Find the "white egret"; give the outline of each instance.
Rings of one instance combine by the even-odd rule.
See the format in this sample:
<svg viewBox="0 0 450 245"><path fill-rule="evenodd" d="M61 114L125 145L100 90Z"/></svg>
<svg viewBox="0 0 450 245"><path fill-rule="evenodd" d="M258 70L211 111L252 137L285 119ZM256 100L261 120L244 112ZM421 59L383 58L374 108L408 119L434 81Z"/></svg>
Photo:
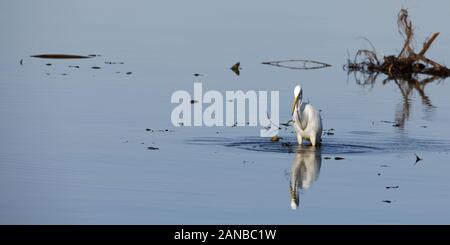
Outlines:
<svg viewBox="0 0 450 245"><path fill-rule="evenodd" d="M315 107L308 103L303 102L302 99L303 92L301 86L297 85L294 90L294 102L292 110L293 121L293 125L297 135L298 144L302 144L303 139L310 141L313 146L315 146L321 143L322 129L322 120L319 111Z"/></svg>
<svg viewBox="0 0 450 245"><path fill-rule="evenodd" d="M318 179L320 171L322 158L320 149L310 150L314 148L307 147L310 149L302 150L300 147L299 149L303 151L300 153L296 153L295 157L292 163L291 172L290 185L291 207L294 210L298 208L299 202L299 188L305 190L311 187L312 184Z"/></svg>

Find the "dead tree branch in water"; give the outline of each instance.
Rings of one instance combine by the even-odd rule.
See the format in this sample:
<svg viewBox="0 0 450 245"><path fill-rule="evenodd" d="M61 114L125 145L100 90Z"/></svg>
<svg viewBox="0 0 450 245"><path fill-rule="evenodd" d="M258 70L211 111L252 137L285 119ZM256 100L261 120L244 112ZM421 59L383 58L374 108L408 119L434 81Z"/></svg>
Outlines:
<svg viewBox="0 0 450 245"><path fill-rule="evenodd" d="M383 73L387 75L391 78L410 78L417 74L424 74L433 76L446 77L450 76L450 69L445 66L440 64L425 56L426 53L439 34L439 31L430 35L423 44L422 49L418 52L414 52L414 28L412 23L409 19L408 12L406 9L401 9L398 15L397 23L399 32L404 40L403 47L398 55L392 55L383 57L382 61L378 58L375 50L372 44L366 39L372 47L373 50L368 50L364 49L358 50L352 62L350 59L344 67L349 71L356 71L366 73Z"/></svg>

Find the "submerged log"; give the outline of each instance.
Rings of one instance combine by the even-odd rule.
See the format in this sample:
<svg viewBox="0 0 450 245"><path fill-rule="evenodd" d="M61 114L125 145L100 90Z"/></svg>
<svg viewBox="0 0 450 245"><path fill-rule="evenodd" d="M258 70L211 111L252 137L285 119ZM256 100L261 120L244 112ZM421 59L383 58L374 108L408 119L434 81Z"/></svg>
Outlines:
<svg viewBox="0 0 450 245"><path fill-rule="evenodd" d="M30 57L48 59L79 59L92 58L92 56L75 55L67 54L39 54L37 55L31 55Z"/></svg>

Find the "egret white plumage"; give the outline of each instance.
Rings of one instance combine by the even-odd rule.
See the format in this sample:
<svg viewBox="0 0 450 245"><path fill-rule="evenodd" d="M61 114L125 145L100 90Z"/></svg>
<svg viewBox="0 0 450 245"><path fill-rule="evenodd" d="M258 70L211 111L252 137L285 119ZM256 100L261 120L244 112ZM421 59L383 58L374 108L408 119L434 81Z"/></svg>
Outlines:
<svg viewBox="0 0 450 245"><path fill-rule="evenodd" d="M322 120L319 111L315 107L308 103L303 102L302 99L303 92L301 86L297 85L294 90L294 102L292 110L293 121L293 125L297 135L298 144L302 144L303 139L310 141L313 146L315 146L321 143L322 129Z"/></svg>

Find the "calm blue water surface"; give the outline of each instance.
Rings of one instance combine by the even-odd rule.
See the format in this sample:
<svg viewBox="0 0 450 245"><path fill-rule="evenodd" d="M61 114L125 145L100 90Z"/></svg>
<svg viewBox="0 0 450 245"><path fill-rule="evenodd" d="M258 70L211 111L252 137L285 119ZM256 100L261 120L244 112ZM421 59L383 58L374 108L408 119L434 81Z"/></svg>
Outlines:
<svg viewBox="0 0 450 245"><path fill-rule="evenodd" d="M436 61L449 64L450 58L449 2L445 1L244 1L18 1L0 1L0 224L397 224L450 223L450 130L450 82L435 80L419 88L407 83L384 82L383 74L374 83L362 85L341 68L347 61L347 52L354 54L358 48L371 48L360 36L369 38L381 56L400 52L403 42L397 31L396 16L401 7L407 7L416 29L417 48L431 32L442 32L427 54ZM193 92L193 82L203 82L203 90L245 90L280 91L280 122L290 120L293 87L301 83L305 98L321 110L325 129L334 128L334 135L324 135L324 145L317 151L305 146L296 148L292 128L282 129L280 143L258 137L260 127L173 127L169 116L175 105L170 103L171 94L178 89ZM314 70L292 70L263 65L263 61L278 59L311 59L333 64L329 68ZM41 53L98 54L102 56L81 60L46 60L28 57ZM241 75L237 76L228 68L239 60L242 66ZM298 208L292 211L291 202L294 195L298 195ZM416 153L424 160L416 163ZM124 64L105 64L105 62L124 62ZM205 76L194 77L195 72Z"/></svg>

